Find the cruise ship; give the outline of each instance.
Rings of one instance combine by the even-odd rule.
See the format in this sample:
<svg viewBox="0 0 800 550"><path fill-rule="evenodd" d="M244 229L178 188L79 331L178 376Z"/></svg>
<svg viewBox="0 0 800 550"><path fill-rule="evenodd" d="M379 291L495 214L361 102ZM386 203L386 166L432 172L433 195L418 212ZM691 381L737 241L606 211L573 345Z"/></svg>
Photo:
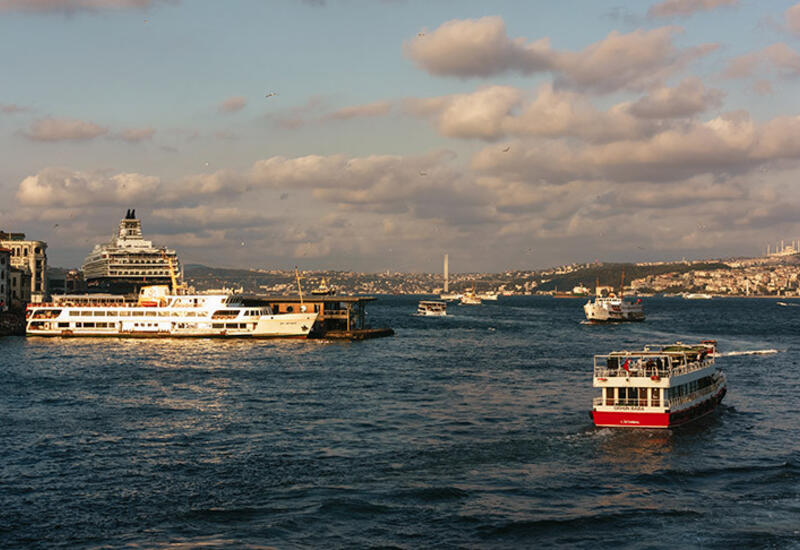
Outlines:
<svg viewBox="0 0 800 550"><path fill-rule="evenodd" d="M106 243L96 245L84 262L82 268L87 285L91 291L102 291L117 294L136 293L144 286L170 283L170 263L180 272L180 267L175 250L154 247L152 241L143 239L141 221L136 216L135 209L129 209L120 223L116 234Z"/></svg>

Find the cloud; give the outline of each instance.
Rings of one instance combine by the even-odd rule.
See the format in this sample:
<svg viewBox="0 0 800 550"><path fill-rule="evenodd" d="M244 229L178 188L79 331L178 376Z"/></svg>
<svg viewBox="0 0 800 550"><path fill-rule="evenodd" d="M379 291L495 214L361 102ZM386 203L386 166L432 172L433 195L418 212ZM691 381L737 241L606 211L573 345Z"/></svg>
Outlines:
<svg viewBox="0 0 800 550"><path fill-rule="evenodd" d="M373 117L385 115L389 112L392 106L391 102L383 100L361 105L351 106L340 109L322 118L325 120L344 120L363 117Z"/></svg>
<svg viewBox="0 0 800 550"><path fill-rule="evenodd" d="M91 122L65 118L47 118L35 121L30 128L25 134L29 139L36 141L84 141L93 139L108 133L108 129Z"/></svg>
<svg viewBox="0 0 800 550"><path fill-rule="evenodd" d="M404 103L406 111L414 115L430 119L442 135L453 138L495 140L508 136L571 137L600 142L648 136L656 132L660 126L657 122L639 120L628 112L628 104L622 104L612 107L606 112L598 111L585 96L567 89L555 89L551 83L540 86L534 99L530 101L521 90L507 86L492 86L479 89L472 93L421 99L407 99Z"/></svg>
<svg viewBox="0 0 800 550"><path fill-rule="evenodd" d="M212 230L271 226L276 220L257 212L248 212L240 208L228 206L224 207L204 205L190 207L160 208L153 209L151 214L155 224L155 230L161 232L176 233L197 231L198 227L205 231Z"/></svg>
<svg viewBox="0 0 800 550"><path fill-rule="evenodd" d="M246 98L239 96L229 98L222 102L218 106L218 111L224 113L230 113L237 112L241 110L246 106L247 102Z"/></svg>
<svg viewBox="0 0 800 550"><path fill-rule="evenodd" d="M486 77L510 71L518 71L525 75L547 70L551 67L549 43L546 39L527 44L524 39L510 39L507 35L504 22L500 16L490 16L477 19L447 21L435 30L404 43L405 54L421 68L431 74L441 76L455 76L464 78L475 76Z"/></svg>
<svg viewBox="0 0 800 550"><path fill-rule="evenodd" d="M19 113L28 112L31 110L29 107L20 106L15 104L0 104L0 111L6 114L15 114Z"/></svg>
<svg viewBox="0 0 800 550"><path fill-rule="evenodd" d="M739 4L738 0L665 0L650 7L647 13L648 17L687 17L699 12L709 11L726 6L736 6Z"/></svg>
<svg viewBox="0 0 800 550"><path fill-rule="evenodd" d="M579 180L629 182L672 182L706 174L724 177L751 172L766 164L785 160L800 161L800 117L779 117L760 125L755 123L746 112L734 112L721 115L705 122L688 124L660 132L647 139L625 140L580 147L557 143L514 143L506 154L496 147L487 147L473 157L472 165L475 170L494 177L508 178L535 183L541 182L564 183Z"/></svg>
<svg viewBox="0 0 800 550"><path fill-rule="evenodd" d="M179 0L0 0L0 13L5 12L60 13L70 14L78 12L91 12L107 10L146 9L159 2L173 3Z"/></svg>
<svg viewBox="0 0 800 550"><path fill-rule="evenodd" d="M504 135L503 125L505 118L509 116L514 108L520 105L522 98L521 92L513 87L505 86L489 86L469 94L458 94L435 98L406 100L405 105L407 111L420 116L427 116L433 119L440 133L448 137L494 139Z"/></svg>
<svg viewBox="0 0 800 550"><path fill-rule="evenodd" d="M758 51L745 54L731 59L724 70L722 75L728 78L745 78L752 77L761 72L765 72L771 69L783 78L795 78L800 76L800 54L787 44L783 43L774 43Z"/></svg>
<svg viewBox="0 0 800 550"><path fill-rule="evenodd" d="M800 35L800 3L799 3L787 9L785 13L786 25L789 30L793 33Z"/></svg>
<svg viewBox="0 0 800 550"><path fill-rule="evenodd" d="M653 90L646 96L632 103L628 109L631 114L641 118L678 118L691 116L713 108L721 106L724 94L721 90L707 90L700 79L692 76L683 80L674 88L663 87Z"/></svg>
<svg viewBox="0 0 800 550"><path fill-rule="evenodd" d="M548 39L529 42L523 38L509 39L502 18L495 16L472 20L454 20L443 23L438 29L403 43L405 53L417 66L436 76L485 77L511 72L526 74L549 72L555 75L557 84L603 93L625 89L640 90L663 83L664 79L683 69L690 63L714 50L718 46L709 44L683 49L676 48L672 38L682 30L676 27L665 27L648 30L637 30L625 35L613 30L606 38L577 52L551 50Z"/></svg>
<svg viewBox="0 0 800 550"><path fill-rule="evenodd" d="M127 129L118 133L113 137L129 143L139 143L139 142L152 140L156 130L151 127L146 128L134 129Z"/></svg>
<svg viewBox="0 0 800 550"><path fill-rule="evenodd" d="M139 174L125 173L109 176L93 173L77 172L55 168L45 168L35 175L27 177L20 183L16 197L19 203L24 206L47 206L70 207L96 205L111 205L130 204L137 201L151 201L160 187L160 179Z"/></svg>
<svg viewBox="0 0 800 550"><path fill-rule="evenodd" d="M672 37L683 31L677 27L661 27L650 31L638 30L623 35L614 30L603 40L590 45L580 52L563 52L556 56L556 83L601 93L607 93L623 89L638 91L662 84L666 78L683 69L693 61L706 55L717 48L715 44L705 44L681 50L674 46Z"/></svg>

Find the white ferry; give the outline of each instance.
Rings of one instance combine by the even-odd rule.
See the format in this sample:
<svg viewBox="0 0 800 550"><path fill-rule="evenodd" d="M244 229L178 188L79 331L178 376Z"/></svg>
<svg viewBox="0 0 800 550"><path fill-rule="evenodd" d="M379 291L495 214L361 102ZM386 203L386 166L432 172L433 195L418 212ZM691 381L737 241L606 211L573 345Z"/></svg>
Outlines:
<svg viewBox="0 0 800 550"><path fill-rule="evenodd" d="M53 296L53 303L28 304L26 315L26 334L33 336L201 337L304 338L309 334L318 315L316 312L302 312L276 314L268 307L244 307L241 297L230 294L178 294L170 291L170 287L165 285L142 287L137 301L127 301L121 296L97 294Z"/></svg>
<svg viewBox="0 0 800 550"><path fill-rule="evenodd" d="M592 323L613 322L638 321L643 321L645 317L642 304L640 298L635 301L625 300L612 293L606 296L597 296L594 301L589 300L584 306L584 310L587 321Z"/></svg>
<svg viewBox="0 0 800 550"><path fill-rule="evenodd" d="M601 396L594 399L591 415L595 426L603 427L672 428L688 423L713 412L726 394L726 379L724 373L715 367L716 341L705 340L697 345L686 345L679 343L654 349L646 347L641 351L620 351L594 357L593 387L601 388Z"/></svg>
<svg viewBox="0 0 800 550"><path fill-rule="evenodd" d="M418 304L417 315L426 316L447 316L446 308L447 306L446 302L438 301L420 301Z"/></svg>
<svg viewBox="0 0 800 550"><path fill-rule="evenodd" d="M712 295L705 293L686 293L682 295L686 299L691 299L695 300L702 299L707 300L712 299Z"/></svg>
<svg viewBox="0 0 800 550"><path fill-rule="evenodd" d="M466 290L462 295L460 299L460 305L481 305L482 301L481 297L474 292L474 290Z"/></svg>

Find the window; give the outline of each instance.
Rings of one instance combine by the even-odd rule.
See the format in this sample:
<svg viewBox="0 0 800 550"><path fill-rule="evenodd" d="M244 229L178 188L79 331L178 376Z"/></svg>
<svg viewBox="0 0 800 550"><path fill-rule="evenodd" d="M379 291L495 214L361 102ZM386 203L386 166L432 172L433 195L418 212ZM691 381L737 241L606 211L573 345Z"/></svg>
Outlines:
<svg viewBox="0 0 800 550"><path fill-rule="evenodd" d="M69 328L70 324L69 322L59 322L58 324L58 328Z"/></svg>
<svg viewBox="0 0 800 550"><path fill-rule="evenodd" d="M659 388L652 388L651 395L651 406L655 407L659 407L660 405L660 392Z"/></svg>

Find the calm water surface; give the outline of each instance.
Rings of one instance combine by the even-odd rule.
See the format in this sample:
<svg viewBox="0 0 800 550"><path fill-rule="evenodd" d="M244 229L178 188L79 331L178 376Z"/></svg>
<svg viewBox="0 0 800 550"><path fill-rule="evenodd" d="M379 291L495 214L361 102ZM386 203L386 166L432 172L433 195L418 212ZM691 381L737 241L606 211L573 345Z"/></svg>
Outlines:
<svg viewBox="0 0 800 550"><path fill-rule="evenodd" d="M643 548L800 548L800 366L800 307L782 307L767 299L647 299L645 324L598 326L581 325L583 301L533 297L504 298L482 306L450 306L448 319L414 317L417 297L383 297L368 309L372 324L394 326L396 337L358 343L0 338L0 547L81 548L351 548L356 547L437 548L606 547ZM716 337L721 352L777 349L770 355L732 355L717 359L728 375L729 392L715 416L675 431L595 429L590 420L592 354L629 347Z"/></svg>

